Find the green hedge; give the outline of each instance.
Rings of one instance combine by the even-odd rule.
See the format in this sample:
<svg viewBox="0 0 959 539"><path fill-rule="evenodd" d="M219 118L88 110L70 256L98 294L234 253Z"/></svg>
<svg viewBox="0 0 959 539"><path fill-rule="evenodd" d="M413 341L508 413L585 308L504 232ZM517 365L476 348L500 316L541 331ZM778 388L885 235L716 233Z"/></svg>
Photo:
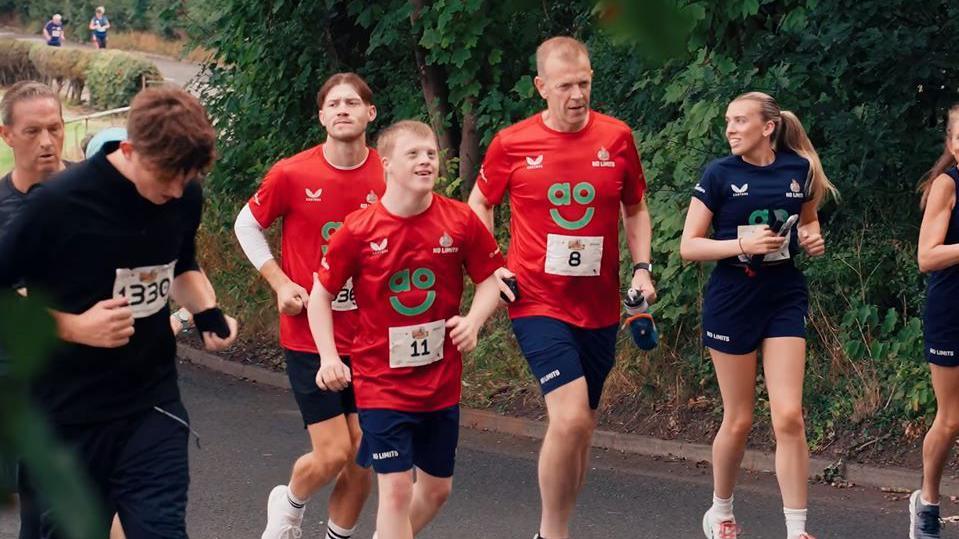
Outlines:
<svg viewBox="0 0 959 539"><path fill-rule="evenodd" d="M93 52L93 58L87 70L87 82L90 94L90 105L99 109L108 109L122 107L128 105L132 99L144 86L148 80L162 80L162 76L154 63L137 55L118 51L111 51Z"/></svg>
<svg viewBox="0 0 959 539"><path fill-rule="evenodd" d="M41 44L34 44L29 50L28 56L30 61L37 70L43 80L49 84L56 82L58 90L62 90L64 84L68 84L68 97L76 102L80 100L85 83L87 70L93 55L91 51L75 48L52 47Z"/></svg>
<svg viewBox="0 0 959 539"><path fill-rule="evenodd" d="M32 44L28 42L14 39L0 39L0 84L9 85L21 80L39 79L40 75L36 68L29 58L29 52Z"/></svg>
<svg viewBox="0 0 959 539"><path fill-rule="evenodd" d="M0 44L0 84L9 85L20 80L40 80L50 84L56 83L58 91L68 86L68 98L79 101L84 88L88 86L91 106L100 110L127 106L136 93L150 80L162 80L162 76L154 63L138 55L121 51L50 47L46 45L11 39L1 39Z"/></svg>

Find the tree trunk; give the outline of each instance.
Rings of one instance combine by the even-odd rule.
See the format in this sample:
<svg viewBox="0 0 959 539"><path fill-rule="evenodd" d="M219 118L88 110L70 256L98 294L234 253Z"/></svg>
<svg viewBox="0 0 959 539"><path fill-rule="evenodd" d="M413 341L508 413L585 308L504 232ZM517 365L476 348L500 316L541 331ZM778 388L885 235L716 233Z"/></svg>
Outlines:
<svg viewBox="0 0 959 539"><path fill-rule="evenodd" d="M414 52L422 90L427 107L431 126L437 135L441 152L445 150L446 158L450 159L457 156L457 150L452 139L450 130L446 128L445 121L449 114L448 92L444 82L446 78L441 67L427 64L426 59L426 51L419 46L418 39L414 43ZM411 23L414 27L419 19L424 5L424 0L410 0L413 7L411 15ZM447 171L446 163L441 162L441 174L445 175Z"/></svg>
<svg viewBox="0 0 959 539"><path fill-rule="evenodd" d="M479 137L476 127L476 97L467 98L467 105L462 120L461 139L459 148L461 187L461 193L464 198L468 197L474 185L481 162L479 142Z"/></svg>

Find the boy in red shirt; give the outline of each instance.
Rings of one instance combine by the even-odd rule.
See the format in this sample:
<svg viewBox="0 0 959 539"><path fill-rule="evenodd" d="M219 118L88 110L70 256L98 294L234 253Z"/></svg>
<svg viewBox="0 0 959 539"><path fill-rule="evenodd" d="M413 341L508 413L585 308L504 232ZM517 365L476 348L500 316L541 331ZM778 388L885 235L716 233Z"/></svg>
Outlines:
<svg viewBox="0 0 959 539"><path fill-rule="evenodd" d="M308 305L309 322L322 362L316 381L321 389L343 390L353 383L363 436L357 462L366 467L371 465L378 474L379 500L377 531L379 539L410 539L435 516L451 490L457 441L462 367L461 354L475 348L479 329L497 307L500 292L509 290L494 274L505 263L493 236L466 204L432 193L438 169L438 149L435 134L422 122L401 121L382 132L378 144L388 184L380 203L349 215L332 239L317 276ZM332 336L336 327L331 306L335 293L351 278L360 317L351 351L351 367L341 361ZM464 269L478 286L468 315L459 316ZM417 468L416 484L411 470Z"/></svg>
<svg viewBox="0 0 959 539"><path fill-rule="evenodd" d="M499 132L490 144L469 204L491 230L494 210L508 192L511 208L508 272L515 273L520 291L519 299L508 307L517 341L543 391L550 421L540 455L539 470L542 510L539 537L547 539L569 538L568 525L578 493L584 483L592 434L604 383L614 364L616 336L620 318L619 225L621 215L633 266L632 286L651 302L655 299L650 260L651 224L644 198L645 178L630 128L622 122L588 108L592 75L587 48L573 38L559 37L547 40L538 49L536 86L548 109Z"/></svg>
<svg viewBox="0 0 959 539"><path fill-rule="evenodd" d="M236 219L235 231L245 254L275 291L280 315L280 340L293 393L311 441L312 450L295 462L288 485L275 486L269 497L267 523L261 539L282 539L301 529L305 504L311 495L335 478L337 482L330 496L327 539L347 539L352 536L358 518L371 487L371 473L351 463L361 436L352 391L323 391L314 383L320 362L304 308L314 272L327 248L327 242L349 213L375 203L386 188L379 156L366 143L366 127L377 116L369 86L355 73L339 73L330 77L316 94L320 121L328 133L325 142L274 164L257 191ZM335 346L348 364L357 316L351 283L347 282L338 292L333 308L336 322ZM282 266L274 259L262 230L282 217Z"/></svg>

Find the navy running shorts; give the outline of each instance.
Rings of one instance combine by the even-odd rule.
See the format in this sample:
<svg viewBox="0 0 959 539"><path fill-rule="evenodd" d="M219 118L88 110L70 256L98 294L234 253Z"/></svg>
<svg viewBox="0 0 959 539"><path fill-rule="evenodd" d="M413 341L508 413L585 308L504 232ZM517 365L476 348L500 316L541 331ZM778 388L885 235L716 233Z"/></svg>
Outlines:
<svg viewBox="0 0 959 539"><path fill-rule="evenodd" d="M513 329L519 344L532 372L539 382L543 396L583 376L587 384L589 407L594 410L598 408L605 382L615 363L615 349L618 325L595 329L581 328L550 317L536 316L512 319Z"/></svg>
<svg viewBox="0 0 959 539"><path fill-rule="evenodd" d="M356 460L359 465L365 468L372 466L376 472L382 474L408 471L415 467L434 477L444 478L453 477L458 442L460 410L458 404L432 412L410 412L382 409L359 409L359 421L362 432L362 439Z"/></svg>
<svg viewBox="0 0 959 539"><path fill-rule="evenodd" d="M719 263L715 268L706 286L702 318L703 343L705 347L727 354L740 355L747 354L757 350L764 339L778 337L794 337L805 338L806 317L808 310L808 294L805 279L801 271L790 263L762 267L754 277L748 277L742 267Z"/></svg>

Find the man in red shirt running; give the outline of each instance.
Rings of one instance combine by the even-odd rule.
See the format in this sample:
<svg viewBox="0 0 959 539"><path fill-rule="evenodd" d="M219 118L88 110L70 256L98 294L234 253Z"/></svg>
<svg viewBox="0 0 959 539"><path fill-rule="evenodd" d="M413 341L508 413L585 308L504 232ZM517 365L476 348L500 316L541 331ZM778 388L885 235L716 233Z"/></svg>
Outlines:
<svg viewBox="0 0 959 539"><path fill-rule="evenodd" d="M273 165L259 189L237 217L235 231L245 253L276 293L280 319L280 343L286 357L286 368L294 395L311 440L312 451L300 457L294 465L289 484L276 486L269 495L267 524L262 539L298 538L306 500L332 479L337 478L329 503L328 539L350 538L371 487L370 472L351 463L361 436L352 391L337 392L320 390L314 382L320 363L305 311L313 274L326 250L329 240L348 214L377 202L385 187L382 166L375 150L366 147L366 126L377 116L370 89L357 74L339 72L328 79L316 95L320 122L328 132L325 142ZM356 329L357 315L352 283L346 282L337 291L333 307L336 323L335 346L348 365L350 348ZM275 261L262 231L282 216L282 266Z"/></svg>
<svg viewBox="0 0 959 539"><path fill-rule="evenodd" d="M323 260L308 305L310 324L322 361L316 384L325 389L343 390L353 383L363 436L357 462L377 471L379 495L377 539L410 539L433 519L450 493L458 438L462 366L461 354L475 348L479 329L498 306L500 290L507 291L494 274L505 263L494 238L466 204L432 193L438 169L438 149L435 134L422 122L402 121L382 132L377 145L386 172L387 188L380 203L350 215L333 238ZM331 336L338 324L330 307L338 290L352 277L360 316L351 352L352 368L343 362ZM460 316L464 269L478 286L468 314ZM417 468L415 485L412 469Z"/></svg>
<svg viewBox="0 0 959 539"><path fill-rule="evenodd" d="M630 256L635 265L631 285L651 301L655 299L650 262L651 222L644 199L645 179L631 130L625 123L589 109L592 72L586 46L570 37L553 37L538 47L536 86L548 109L499 132L490 144L469 204L489 228L493 228L493 209L509 192L511 211L508 269L517 277L520 298L508 307L518 342L544 394L550 422L540 454L539 471L542 511L538 537L552 539L569 538L568 525L578 493L584 483L590 446L603 386L615 360L615 345L620 313L619 219L622 214Z"/></svg>

